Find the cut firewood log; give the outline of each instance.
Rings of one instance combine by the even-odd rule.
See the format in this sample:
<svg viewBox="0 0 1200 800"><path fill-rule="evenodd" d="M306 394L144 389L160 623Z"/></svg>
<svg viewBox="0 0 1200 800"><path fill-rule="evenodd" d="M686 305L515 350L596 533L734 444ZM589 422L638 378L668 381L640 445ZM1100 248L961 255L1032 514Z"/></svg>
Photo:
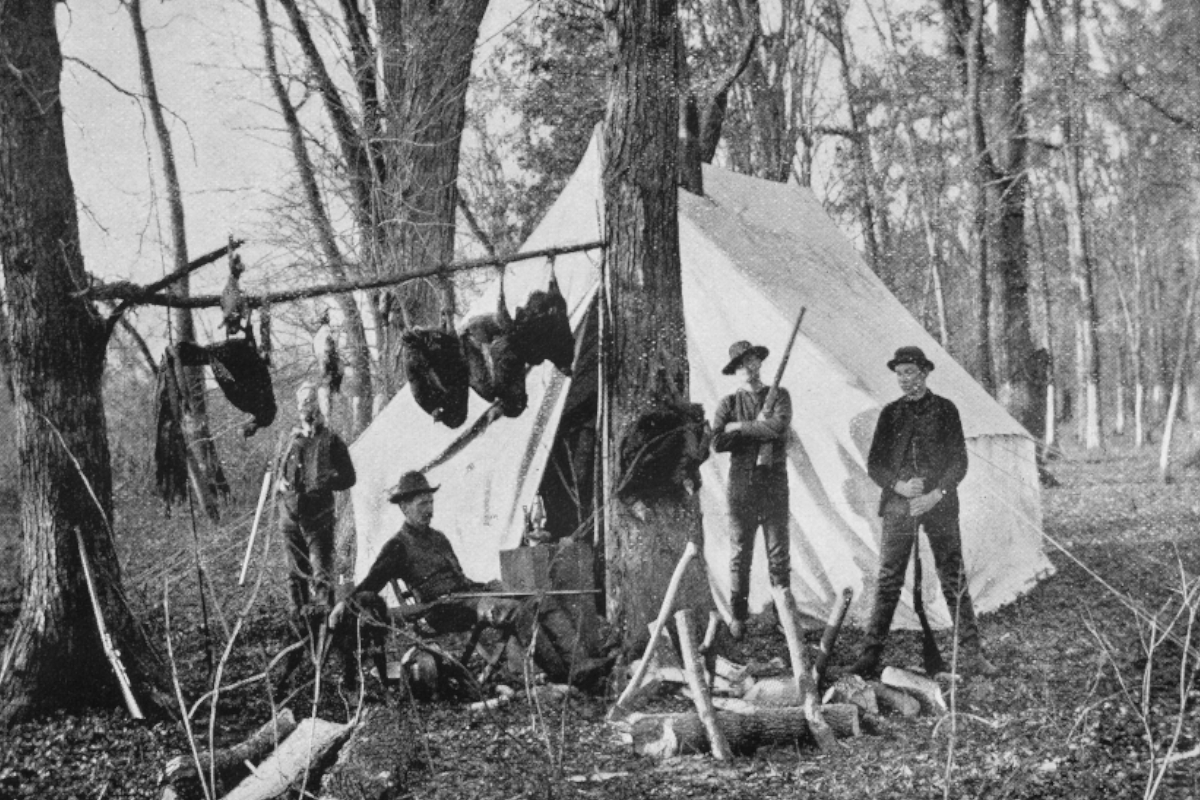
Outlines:
<svg viewBox="0 0 1200 800"><path fill-rule="evenodd" d="M837 746L835 736L824 720L817 698L816 683L811 672L803 641L803 632L799 622L799 615L792 592L786 587L772 586L771 590L778 616L785 633L795 684L811 731L820 749L825 752L833 752Z"/></svg>
<svg viewBox="0 0 1200 800"><path fill-rule="evenodd" d="M874 692L876 699L881 710L886 713L895 713L905 717L917 717L920 713L920 702L914 697L902 691L884 685L876 680L869 683Z"/></svg>
<svg viewBox="0 0 1200 800"><path fill-rule="evenodd" d="M203 785L210 785L210 781L215 772L216 785L211 794L220 795L251 772L246 763L257 763L269 754L296 729L297 725L291 709L284 709L280 714L257 730L239 744L212 752L200 750L198 760L203 772ZM160 785L166 783L182 797L200 796L204 794L200 775L197 770L197 758L190 754L172 757L165 765L159 781Z"/></svg>
<svg viewBox="0 0 1200 800"><path fill-rule="evenodd" d="M833 607L821 640L818 654L814 661L813 667L814 675L818 684L824 675L826 666L834 648L849 607L853 599L853 590L847 587L843 591L839 602Z"/></svg>
<svg viewBox="0 0 1200 800"><path fill-rule="evenodd" d="M927 677L894 667L886 667L881 676L881 682L885 685L905 692L916 698L920 703L923 710L934 715L940 715L946 713L948 709L940 687L937 682Z"/></svg>
<svg viewBox="0 0 1200 800"><path fill-rule="evenodd" d="M304 784L309 792L316 790L321 772L327 764L330 757L343 743L352 730L352 725L331 722L317 718L310 718L302 721L274 752L260 764L226 796L223 800L272 800L297 785Z"/></svg>
<svg viewBox="0 0 1200 800"><path fill-rule="evenodd" d="M732 759L732 752L716 720L716 714L707 686L706 678L693 636L691 609L683 609L675 613L676 627L685 674L698 715L706 731L713 756L719 761L728 761Z"/></svg>
<svg viewBox="0 0 1200 800"><path fill-rule="evenodd" d="M771 677L758 679L742 696L742 700L760 707L791 707L802 706L802 699L793 677Z"/></svg>
<svg viewBox="0 0 1200 800"><path fill-rule="evenodd" d="M823 703L849 703L857 706L866 714L874 716L879 714L878 702L874 691L868 683L858 675L847 674L840 677L826 692L822 699Z"/></svg>
<svg viewBox="0 0 1200 800"><path fill-rule="evenodd" d="M861 735L861 724L862 716L857 707L847 704L828 704L821 707L825 719L832 729L837 738L852 738ZM713 703L718 710L746 715L766 713L780 709L765 708L739 698L714 698ZM789 710L802 709L801 705L782 708Z"/></svg>
<svg viewBox="0 0 1200 800"><path fill-rule="evenodd" d="M765 745L814 742L804 708L800 707L777 709L760 709L738 700L721 700L721 705L736 704L739 710L749 708L749 713L721 710L716 713L717 722L734 753L748 754ZM696 713L676 713L672 714L640 714L629 717L630 733L636 754L664 758L690 753L707 752L709 743L705 729ZM858 710L856 706L830 706L823 709L827 715L827 726L834 735L850 736L859 735Z"/></svg>

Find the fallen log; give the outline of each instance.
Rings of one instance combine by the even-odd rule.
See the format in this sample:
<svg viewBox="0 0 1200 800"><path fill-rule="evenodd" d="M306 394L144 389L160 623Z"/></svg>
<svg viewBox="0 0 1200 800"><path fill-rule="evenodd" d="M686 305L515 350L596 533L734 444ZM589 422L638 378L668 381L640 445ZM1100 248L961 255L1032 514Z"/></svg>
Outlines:
<svg viewBox="0 0 1200 800"><path fill-rule="evenodd" d="M777 612L786 637L796 689L811 731L820 749L825 752L833 752L837 746L834 734L825 722L817 700L816 683L810 670L803 640L803 632L799 622L799 616L792 593L787 587L772 586L771 590Z"/></svg>
<svg viewBox="0 0 1200 800"><path fill-rule="evenodd" d="M260 764L226 796L223 800L272 800L296 785L306 786L309 791L316 790L319 776L331 755L339 748L353 728L350 724L335 723L317 718L310 718L302 721L274 752Z"/></svg>
<svg viewBox="0 0 1200 800"><path fill-rule="evenodd" d="M336 761L322 776L319 793L313 780L307 798L391 798L404 796L410 784L412 773L423 769L420 727L411 707L393 703L365 706L357 725L337 754Z"/></svg>
<svg viewBox="0 0 1200 800"><path fill-rule="evenodd" d="M921 710L920 703L916 698L902 691L884 685L876 680L869 683L882 711L895 713L908 718L919 716Z"/></svg>
<svg viewBox="0 0 1200 800"><path fill-rule="evenodd" d="M781 744L815 744L804 708L762 709L738 700L713 700L721 706L733 705L738 711L719 709L716 713L717 722L733 753L750 754L762 746ZM662 758L667 758L689 753L707 753L709 744L704 726L695 712L631 715L628 720L633 747L636 754ZM825 706L826 724L831 732L844 737L857 736L860 732L857 706Z"/></svg>
<svg viewBox="0 0 1200 800"><path fill-rule="evenodd" d="M211 792L214 797L220 795L251 772L246 762L256 763L264 758L296 729L297 725L291 709L284 709L280 714L257 730L241 743L214 751L199 751L197 759L191 754L172 757L165 765L159 780L160 785L167 784L181 797L199 797L204 795L203 785L209 785L214 776L216 783ZM203 772L203 782L197 767L197 760Z"/></svg>
<svg viewBox="0 0 1200 800"><path fill-rule="evenodd" d="M893 667L886 667L881 676L881 682L885 685L905 692L914 697L920 702L922 709L935 715L940 715L949 711L940 687L937 682L929 678L901 669Z"/></svg>
<svg viewBox="0 0 1200 800"><path fill-rule="evenodd" d="M732 759L730 748L716 719L716 714L708 689L704 671L700 662L693 636L691 610L683 609L675 614L676 626L685 675L700 719L705 729L714 758L720 761L728 761Z"/></svg>

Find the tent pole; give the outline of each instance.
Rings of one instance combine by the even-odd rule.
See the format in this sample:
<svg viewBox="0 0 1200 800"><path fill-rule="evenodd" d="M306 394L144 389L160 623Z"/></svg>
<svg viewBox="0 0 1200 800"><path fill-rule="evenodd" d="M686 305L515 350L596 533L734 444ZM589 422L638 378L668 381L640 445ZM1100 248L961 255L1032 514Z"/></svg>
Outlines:
<svg viewBox="0 0 1200 800"><path fill-rule="evenodd" d="M608 356L609 293L608 289L607 248L603 248L600 261L600 283L598 291L597 352L598 375L597 392L597 409L600 459L599 492L594 502L596 511L595 517L597 528L595 540L603 554L606 617L611 609L611 591L608 567L612 560L610 552L612 545L608 522L608 506L610 494L611 470L610 394L606 364Z"/></svg>

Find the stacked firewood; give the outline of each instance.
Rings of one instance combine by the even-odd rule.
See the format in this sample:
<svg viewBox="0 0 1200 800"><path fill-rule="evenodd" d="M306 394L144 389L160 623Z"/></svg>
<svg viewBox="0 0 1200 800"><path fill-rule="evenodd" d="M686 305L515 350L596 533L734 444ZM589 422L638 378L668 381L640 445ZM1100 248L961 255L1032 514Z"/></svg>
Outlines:
<svg viewBox="0 0 1200 800"><path fill-rule="evenodd" d="M663 758L689 753L710 752L719 760L727 760L735 754L751 753L760 746L782 744L814 744L826 753L838 750L839 740L878 730L883 714L911 717L924 713L939 715L948 710L938 683L924 676L889 666L878 681L868 682L853 674L840 677L820 698L817 691L851 598L848 589L829 620L819 649L812 655L806 649L793 595L787 588L773 588L774 602L787 641L792 675L785 677L756 677L754 669L731 662L711 651L721 619L712 611L703 644L695 646L690 610L674 613L679 646L678 656L659 643L674 603L675 588L696 551L690 544L674 573L643 659L632 664L632 677L607 717L639 754ZM672 689L691 699L696 711L667 713L642 713L634 710L645 697Z"/></svg>

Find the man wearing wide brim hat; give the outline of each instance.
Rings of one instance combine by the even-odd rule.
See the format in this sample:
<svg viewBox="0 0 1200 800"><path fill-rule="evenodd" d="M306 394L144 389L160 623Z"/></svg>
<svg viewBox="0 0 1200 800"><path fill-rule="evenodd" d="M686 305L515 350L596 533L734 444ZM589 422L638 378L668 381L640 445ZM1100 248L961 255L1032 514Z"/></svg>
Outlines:
<svg viewBox="0 0 1200 800"><path fill-rule="evenodd" d="M714 451L730 453L730 468L727 489L731 528L730 584L731 616L730 630L736 640L742 638L748 613L749 582L756 532L762 527L767 553L771 585L790 587L789 521L786 447L792 414L790 394L780 386L772 409L763 409L770 388L761 381L762 362L770 354L766 347L743 340L730 345L728 362L721 372L740 377L742 386L719 402L714 416L712 444Z"/></svg>
<svg viewBox="0 0 1200 800"><path fill-rule="evenodd" d="M366 575L352 590L351 596L376 595L394 581L402 581L418 603L429 603L452 594L484 591L488 585L473 581L466 576L448 538L431 526L434 510L434 495L440 487L431 485L425 475L415 470L402 473L396 484L387 491L388 501L399 505L406 520L400 530L386 542ZM435 632L442 633L469 630L480 618L494 612L492 606L482 607L474 601L438 604L426 615L425 620ZM343 601L332 616L335 625L345 605Z"/></svg>
<svg viewBox="0 0 1200 800"><path fill-rule="evenodd" d="M576 650L577 625L554 598L530 597L527 601L497 595L508 591L502 581L476 582L466 576L446 536L432 527L435 494L440 487L431 485L423 473L412 471L403 473L395 486L386 491L390 502L398 504L406 519L402 528L386 542L366 575L330 615L330 626L336 628L349 607L362 612L365 618L386 621L389 615L378 593L394 581L402 581L418 603L435 603L422 617L435 634L467 631L477 627L492 626L514 634L523 645L522 654L533 645L535 662L556 681L572 680L576 685L604 676L611 665L611 657L590 657ZM455 597L465 593L491 596ZM541 635L533 635L535 628L542 630Z"/></svg>
<svg viewBox="0 0 1200 800"><path fill-rule="evenodd" d="M957 487L967 473L968 458L960 417L955 403L930 391L925 383L934 366L919 347L907 346L898 348L886 366L894 372L903 396L882 408L868 456L868 474L883 489L878 512L882 518L879 577L863 652L850 670L867 677L879 671L882 654L919 530L923 528L930 544L945 599L952 618L960 646L959 666L977 674L993 674L996 670L983 655L978 626L966 580L962 554Z"/></svg>

